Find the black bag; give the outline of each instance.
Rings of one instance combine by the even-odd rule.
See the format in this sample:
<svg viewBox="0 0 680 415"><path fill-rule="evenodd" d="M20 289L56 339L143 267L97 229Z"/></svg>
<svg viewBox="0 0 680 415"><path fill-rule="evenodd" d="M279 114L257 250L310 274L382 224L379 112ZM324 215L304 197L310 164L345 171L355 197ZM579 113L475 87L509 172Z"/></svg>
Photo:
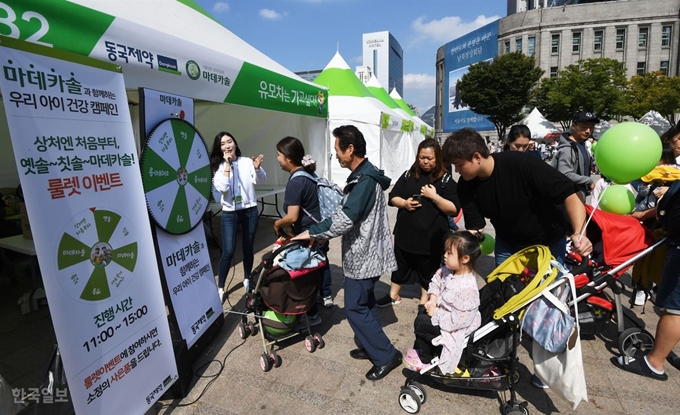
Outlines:
<svg viewBox="0 0 680 415"><path fill-rule="evenodd" d="M667 216L667 210L670 208L672 200L675 198L680 190L680 180L677 180L672 183L667 191L662 198L658 200L656 207L656 214L659 225L661 229L666 230L668 217Z"/></svg>
<svg viewBox="0 0 680 415"><path fill-rule="evenodd" d="M495 310L502 306L512 297L524 289L526 285L520 279L519 275L510 275L503 279L497 278L480 289L480 305L479 309L481 316L482 325L492 321Z"/></svg>

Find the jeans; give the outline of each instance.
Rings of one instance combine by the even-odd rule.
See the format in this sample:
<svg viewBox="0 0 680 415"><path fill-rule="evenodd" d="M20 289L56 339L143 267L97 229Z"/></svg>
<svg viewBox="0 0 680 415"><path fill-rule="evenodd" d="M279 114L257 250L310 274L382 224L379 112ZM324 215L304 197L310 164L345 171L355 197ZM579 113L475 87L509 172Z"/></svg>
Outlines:
<svg viewBox="0 0 680 415"><path fill-rule="evenodd" d="M495 243L495 262L497 267L510 257L512 255L520 250L508 244L501 239L497 237ZM552 255L560 264L564 264L564 258L566 254L566 237L560 239L548 248Z"/></svg>
<svg viewBox="0 0 680 415"><path fill-rule="evenodd" d="M258 212L257 207L253 207L235 211L223 211L221 217L221 222L223 249L218 268L218 288L224 288L226 277L231 266L231 262L234 254L238 227L241 226L242 234L243 260L244 278L248 277L252 271L254 260L254 239L258 223Z"/></svg>

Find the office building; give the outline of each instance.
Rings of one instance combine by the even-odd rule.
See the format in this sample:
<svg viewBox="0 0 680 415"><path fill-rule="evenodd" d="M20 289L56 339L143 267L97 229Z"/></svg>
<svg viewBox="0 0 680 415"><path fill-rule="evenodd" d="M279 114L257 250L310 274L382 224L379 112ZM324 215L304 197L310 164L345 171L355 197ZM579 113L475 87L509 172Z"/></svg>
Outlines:
<svg viewBox="0 0 680 415"><path fill-rule="evenodd" d="M500 20L498 26L498 55L519 50L536 58L537 65L543 69L545 77L555 77L566 67L579 61L594 58L612 58L622 62L629 77L652 71L660 71L669 76L679 75L680 43L680 0L613 0L608 1L588 0L507 0L508 15ZM437 110L435 116L435 131L444 135L443 120L446 114L446 92L444 87L448 74L445 69L445 58L448 44L438 49L437 56ZM493 136L494 132L490 131L486 134Z"/></svg>
<svg viewBox="0 0 680 415"><path fill-rule="evenodd" d="M363 34L362 42L363 46L363 61L362 65L369 68L376 77L382 86L389 92L395 87L398 93L403 97L403 50L393 35L386 31L381 32L367 33Z"/></svg>

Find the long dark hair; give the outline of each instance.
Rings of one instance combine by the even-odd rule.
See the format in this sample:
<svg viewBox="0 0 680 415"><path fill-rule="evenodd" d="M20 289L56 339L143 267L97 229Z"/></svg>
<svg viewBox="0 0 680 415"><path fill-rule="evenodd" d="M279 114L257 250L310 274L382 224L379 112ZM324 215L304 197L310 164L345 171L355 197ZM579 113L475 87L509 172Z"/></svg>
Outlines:
<svg viewBox="0 0 680 415"><path fill-rule="evenodd" d="M434 182L442 177L446 171L443 161L442 151L438 141L432 138L428 138L420 142L418 147L415 161L409 169L409 175L413 177L417 180L420 178L421 172L419 164L419 154L422 149L431 148L434 150L435 160L435 167L431 175L431 182Z"/></svg>
<svg viewBox="0 0 680 415"><path fill-rule="evenodd" d="M295 137L287 136L279 141L276 145L276 149L287 158L290 159L291 163L297 167L302 166L308 173L313 174L316 169L316 164L314 163L304 166L302 161L305 156L305 150L301 141Z"/></svg>
<svg viewBox="0 0 680 415"><path fill-rule="evenodd" d="M676 135L680 134L680 121L669 129L662 135L660 137L662 144L662 149L661 162L664 164L675 164L676 157L672 148L671 143L673 139Z"/></svg>
<svg viewBox="0 0 680 415"><path fill-rule="evenodd" d="M509 144L512 143L522 136L526 138L531 139L531 132L528 126L522 124L518 124L512 126L509 131L506 142L503 148L503 151L509 151Z"/></svg>
<svg viewBox="0 0 680 415"><path fill-rule="evenodd" d="M218 133L215 137L211 150L210 155L210 162L212 174L215 174L220 165L224 160L224 155L221 149L221 140L224 135L229 137L234 141L236 157L241 157L241 151L236 140L232 134L228 132L223 131Z"/></svg>

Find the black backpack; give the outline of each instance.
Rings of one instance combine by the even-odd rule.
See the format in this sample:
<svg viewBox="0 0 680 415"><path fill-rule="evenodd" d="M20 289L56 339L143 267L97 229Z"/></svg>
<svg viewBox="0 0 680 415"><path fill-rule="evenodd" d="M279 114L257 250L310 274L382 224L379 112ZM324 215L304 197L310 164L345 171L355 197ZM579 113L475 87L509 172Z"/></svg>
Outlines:
<svg viewBox="0 0 680 415"><path fill-rule="evenodd" d="M667 212L670 207L673 200L677 195L680 190L680 180L675 180L670 186L669 188L662 198L658 200L656 207L656 214L659 225L661 229L666 230L668 221Z"/></svg>

